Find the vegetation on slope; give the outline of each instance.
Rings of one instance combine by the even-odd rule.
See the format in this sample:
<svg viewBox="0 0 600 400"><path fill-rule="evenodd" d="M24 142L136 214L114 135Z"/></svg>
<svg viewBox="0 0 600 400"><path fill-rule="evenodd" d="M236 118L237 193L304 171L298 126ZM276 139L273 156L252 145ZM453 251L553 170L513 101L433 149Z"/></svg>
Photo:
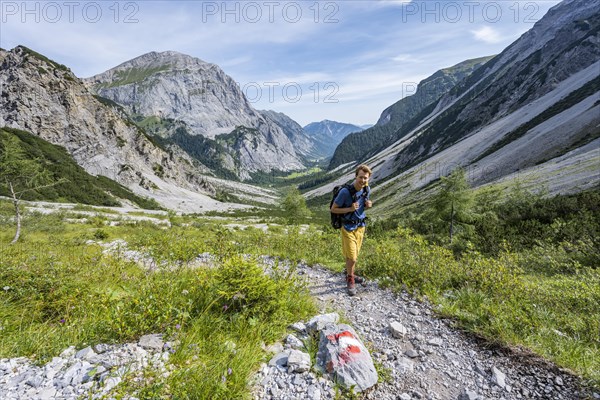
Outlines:
<svg viewBox="0 0 600 400"><path fill-rule="evenodd" d="M53 187L47 187L37 191L28 192L23 196L23 200L41 200L80 203L94 205L115 206L120 205L118 199L128 199L142 208L151 209L159 209L160 207L154 200L146 199L136 195L127 188L106 177L89 175L83 168L78 165L63 147L52 144L30 133L10 128L0 128L0 151L2 151L2 140L11 137L16 137L27 158L41 163L44 169L47 169L55 180L63 178L67 181ZM0 195L9 196L9 190L0 181Z"/></svg>
<svg viewBox="0 0 600 400"><path fill-rule="evenodd" d="M266 356L259 346L283 337L287 324L310 315L314 310L305 290L281 270L273 276L265 275L253 256L269 255L294 262L319 263L341 272L343 267L339 246L339 233L330 228L322 210L303 234L297 225L288 224L290 205L278 218L270 210L262 214L269 230L254 229L248 220L246 229L223 229L222 224L241 221L235 214L227 221L170 215L171 229L158 228L144 221L108 227L100 216L81 226L64 222L65 215L27 215L26 230L21 246L6 247L11 230L2 228L0 280L11 289L0 292L0 318L3 334L0 338L0 357L22 355L35 356L41 363L72 343L80 347L101 342L130 342L143 334L161 332L181 342L172 358L174 374L123 387L122 391L161 398L192 393L195 398L248 398L246 382ZM455 185L393 219L374 220L378 210L372 210L367 237L359 263L361 273L397 290L405 289L419 297L427 297L439 314L453 318L459 326L501 345L524 346L586 378L593 385L600 384L600 345L597 332L600 310L599 193L593 192L547 198L517 188L504 197L490 190L474 192L462 185ZM117 254L104 254L99 246L84 243L101 238L104 242L125 238L129 247L152 257L159 269L150 275L140 266ZM12 226L10 204L0 201L0 227ZM195 258L206 251L214 255L217 268L197 266ZM449 240L449 209L460 210L454 214L454 236ZM237 354L231 354L222 344L229 341L236 344ZM456 201L455 207L444 207L444 201Z"/></svg>

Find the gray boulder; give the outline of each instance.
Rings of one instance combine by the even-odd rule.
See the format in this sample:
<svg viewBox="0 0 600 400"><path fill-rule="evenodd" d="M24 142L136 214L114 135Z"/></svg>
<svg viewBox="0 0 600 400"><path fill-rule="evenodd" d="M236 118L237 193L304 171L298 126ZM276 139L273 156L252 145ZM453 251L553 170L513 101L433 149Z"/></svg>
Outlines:
<svg viewBox="0 0 600 400"><path fill-rule="evenodd" d="M310 334L320 331L328 324L336 324L339 320L339 314L335 313L328 314L322 314L314 317L306 323L306 331Z"/></svg>
<svg viewBox="0 0 600 400"><path fill-rule="evenodd" d="M356 392L361 392L375 385L378 380L378 375L370 355L368 351L353 328L344 324L328 324L320 331L320 337L319 348L317 356L317 368L325 373L329 373L339 383L347 388L352 388Z"/></svg>
<svg viewBox="0 0 600 400"><path fill-rule="evenodd" d="M163 349L164 343L162 339L162 334L148 334L150 335L145 335L140 338L138 342L139 346L145 349L157 351L161 351Z"/></svg>
<svg viewBox="0 0 600 400"><path fill-rule="evenodd" d="M288 368L288 372L295 372L299 373L304 372L310 370L311 364L310 355L301 351L292 349L289 354L287 364Z"/></svg>

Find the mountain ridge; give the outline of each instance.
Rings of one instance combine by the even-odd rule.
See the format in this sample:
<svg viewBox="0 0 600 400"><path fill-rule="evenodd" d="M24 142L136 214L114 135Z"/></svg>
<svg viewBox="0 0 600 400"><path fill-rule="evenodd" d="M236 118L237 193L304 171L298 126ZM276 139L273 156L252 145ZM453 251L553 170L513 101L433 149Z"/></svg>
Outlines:
<svg viewBox="0 0 600 400"><path fill-rule="evenodd" d="M343 176L326 185L308 192L309 197L328 193L333 185L351 179L351 167L364 161L373 166L374 193L385 198L381 208L390 213L401 199L418 193L459 166L468 170L469 181L477 187L485 185L507 185L507 177L521 180L527 187L539 189L538 182L543 182L549 194L570 193L588 189L600 184L600 173L597 168L600 154L594 147L600 145L600 90L595 83L600 69L600 12L600 1L572 0L555 6L527 32L500 53L457 84L421 114L404 123L404 128L391 133L399 138L377 154L370 154L368 159L356 159L347 162L341 172ZM566 154L578 156L577 164L573 164Z"/></svg>
<svg viewBox="0 0 600 400"><path fill-rule="evenodd" d="M269 172L275 170L289 171L303 169L304 165L289 139L278 125L253 108L236 82L216 65L182 53L170 51L146 53L107 71L83 80L92 91L122 106L133 119L156 118L173 120L182 125L190 135L201 135L211 140L218 140L220 135L230 135L241 127L258 132L254 138L247 137L233 143L221 143L227 150L227 157L232 158L223 166L241 179L250 179L253 172ZM160 135L167 138L173 135L172 131L166 130ZM183 148L191 154L194 150Z"/></svg>
<svg viewBox="0 0 600 400"><path fill-rule="evenodd" d="M404 136L409 132L410 120L420 115L440 99L446 92L468 76L492 58L488 56L467 60L450 67L443 68L418 83L416 92L412 95L403 98L385 109L378 120L376 125L363 131L349 135L340 144L335 151L329 165L330 170L340 165L358 158L364 159L383 149L388 145Z"/></svg>

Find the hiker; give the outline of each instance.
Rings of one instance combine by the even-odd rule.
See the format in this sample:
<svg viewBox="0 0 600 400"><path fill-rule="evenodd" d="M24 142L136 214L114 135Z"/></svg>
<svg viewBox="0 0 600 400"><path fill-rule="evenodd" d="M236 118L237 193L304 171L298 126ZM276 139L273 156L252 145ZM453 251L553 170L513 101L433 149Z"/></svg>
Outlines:
<svg viewBox="0 0 600 400"><path fill-rule="evenodd" d="M368 185L368 181L372 173L369 167L363 164L357 167L355 173L355 179L352 184L341 188L334 200L330 210L334 214L343 214L343 226L341 227L342 247L342 251L346 264L346 278L348 294L352 296L356 295L356 289L355 284L365 282L362 277L355 276L356 263L362 243L364 235L366 223L365 209L372 207L372 203L369 198L370 192Z"/></svg>

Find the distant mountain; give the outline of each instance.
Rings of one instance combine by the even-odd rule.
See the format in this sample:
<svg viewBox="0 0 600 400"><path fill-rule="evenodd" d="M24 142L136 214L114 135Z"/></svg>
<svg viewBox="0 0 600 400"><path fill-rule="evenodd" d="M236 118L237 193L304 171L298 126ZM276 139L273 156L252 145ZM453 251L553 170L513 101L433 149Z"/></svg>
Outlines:
<svg viewBox="0 0 600 400"><path fill-rule="evenodd" d="M89 88L100 96L120 105L131 118L142 126L153 125L153 132L169 142L170 138L187 152L204 164L212 163L215 171L222 175L226 171L242 179L249 179L253 172L268 172L272 170L296 170L304 167L291 142L279 126L252 107L237 84L217 66L187 55L172 51L153 52L145 54L98 75L84 79ZM196 148L200 144L211 149L207 151Z"/></svg>
<svg viewBox="0 0 600 400"><path fill-rule="evenodd" d="M373 126L375 125L371 124L364 124L366 125L361 125L360 128L362 128L364 130L372 127Z"/></svg>
<svg viewBox="0 0 600 400"><path fill-rule="evenodd" d="M303 129L299 124L284 113L277 112L270 110L262 110L261 113L268 119L269 119L278 125L289 139L294 147L295 151L307 162L313 162L326 157L331 156L328 154L318 147L318 143L314 138L306 134Z"/></svg>
<svg viewBox="0 0 600 400"><path fill-rule="evenodd" d="M383 149L409 132L411 125L406 124L412 119L431 106L459 82L468 76L493 57L489 56L465 61L451 67L442 69L420 82L414 95L403 98L383 111L376 125L359 133L351 135L344 139L336 150L329 164L330 169L353 160L365 159ZM399 130L403 125L404 129Z"/></svg>
<svg viewBox="0 0 600 400"><path fill-rule="evenodd" d="M373 167L374 194L381 199L380 206L390 212L409 195L427 187L459 166L464 167L473 186L494 185L503 188L518 179L525 187L548 189L549 194L570 193L598 187L600 183L600 82L600 49L598 36L600 31L600 0L565 0L554 7L527 32L498 55L477 69L417 115L390 133L397 140L369 158L355 158L353 163L339 171L339 181L348 180L352 173L352 164L365 161ZM327 194L336 181L312 191L309 195Z"/></svg>
<svg viewBox="0 0 600 400"><path fill-rule="evenodd" d="M358 126L350 124L327 120L322 120L324 121L310 123L303 128L305 133L318 143L318 147L322 149L329 157L334 151L338 144L347 136L352 133L364 130Z"/></svg>

